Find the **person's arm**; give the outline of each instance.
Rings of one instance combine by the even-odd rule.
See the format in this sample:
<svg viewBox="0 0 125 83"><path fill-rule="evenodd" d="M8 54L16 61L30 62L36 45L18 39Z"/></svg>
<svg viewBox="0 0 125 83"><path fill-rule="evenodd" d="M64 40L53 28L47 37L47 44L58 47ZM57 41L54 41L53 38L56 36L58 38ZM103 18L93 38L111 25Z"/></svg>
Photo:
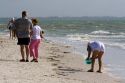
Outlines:
<svg viewBox="0 0 125 83"><path fill-rule="evenodd" d="M7 25L8 30L10 26L10 21Z"/></svg>
<svg viewBox="0 0 125 83"><path fill-rule="evenodd" d="M91 48L89 45L87 45L88 57L86 58L87 60L90 59L92 49Z"/></svg>
<svg viewBox="0 0 125 83"><path fill-rule="evenodd" d="M91 51L88 51L88 57L85 59L89 60L91 55Z"/></svg>
<svg viewBox="0 0 125 83"><path fill-rule="evenodd" d="M40 37L43 38L45 38L43 36L44 32L45 31L40 31Z"/></svg>
<svg viewBox="0 0 125 83"><path fill-rule="evenodd" d="M30 32L29 30L30 34L30 38L33 34L33 24L31 20L30 21L31 25L30 23Z"/></svg>

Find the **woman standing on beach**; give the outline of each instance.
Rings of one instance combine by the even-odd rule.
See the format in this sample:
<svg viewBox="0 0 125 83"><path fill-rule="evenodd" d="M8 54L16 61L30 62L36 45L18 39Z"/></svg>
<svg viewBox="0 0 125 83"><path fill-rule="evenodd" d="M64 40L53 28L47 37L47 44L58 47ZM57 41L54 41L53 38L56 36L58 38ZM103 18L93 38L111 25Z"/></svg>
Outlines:
<svg viewBox="0 0 125 83"><path fill-rule="evenodd" d="M99 70L96 72L101 73L103 72L101 71L102 65L102 57L104 53L105 49L105 47L103 43L99 41L90 41L92 42L88 42L87 48L88 54L87 60L92 59L91 69L87 71L89 72L93 72L94 70L95 59L98 59L99 66ZM91 53L92 53L92 57L90 58Z"/></svg>
<svg viewBox="0 0 125 83"><path fill-rule="evenodd" d="M10 34L10 39L12 39L16 38L15 32L15 28L14 23L15 19L13 17L9 22L7 26L8 30L9 28Z"/></svg>
<svg viewBox="0 0 125 83"><path fill-rule="evenodd" d="M38 50L40 42L43 37L43 33L44 33L41 28L42 27L38 26L38 23L37 19L32 19L33 27L31 34L31 40L29 48L30 48L30 56L34 58L30 61L33 62L38 62Z"/></svg>

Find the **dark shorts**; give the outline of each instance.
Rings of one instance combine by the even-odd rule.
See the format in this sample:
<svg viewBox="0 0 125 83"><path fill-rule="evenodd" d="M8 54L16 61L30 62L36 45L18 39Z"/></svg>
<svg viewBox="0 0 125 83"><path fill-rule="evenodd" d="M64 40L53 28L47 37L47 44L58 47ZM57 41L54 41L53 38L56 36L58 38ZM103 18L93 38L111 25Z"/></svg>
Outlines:
<svg viewBox="0 0 125 83"><path fill-rule="evenodd" d="M18 38L17 46L18 45L29 45L30 41L30 38Z"/></svg>

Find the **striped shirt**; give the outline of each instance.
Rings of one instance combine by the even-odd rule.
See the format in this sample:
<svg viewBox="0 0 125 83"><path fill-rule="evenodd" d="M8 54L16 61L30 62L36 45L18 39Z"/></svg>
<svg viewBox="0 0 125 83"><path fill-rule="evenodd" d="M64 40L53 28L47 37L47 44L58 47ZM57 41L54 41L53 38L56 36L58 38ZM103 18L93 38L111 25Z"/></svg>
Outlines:
<svg viewBox="0 0 125 83"><path fill-rule="evenodd" d="M16 34L18 38L26 38L30 37L30 32L33 26L33 25L30 19L29 19L25 17L26 18L20 18L16 20L15 21L14 23L16 31Z"/></svg>

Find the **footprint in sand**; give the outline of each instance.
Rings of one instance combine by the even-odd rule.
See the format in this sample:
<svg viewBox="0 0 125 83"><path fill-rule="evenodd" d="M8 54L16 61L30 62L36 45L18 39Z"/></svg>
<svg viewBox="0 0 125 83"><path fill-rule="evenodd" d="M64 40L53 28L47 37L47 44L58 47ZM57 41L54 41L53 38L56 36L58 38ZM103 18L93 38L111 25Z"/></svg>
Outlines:
<svg viewBox="0 0 125 83"><path fill-rule="evenodd" d="M52 63L52 66L57 66L59 64L55 63Z"/></svg>
<svg viewBox="0 0 125 83"><path fill-rule="evenodd" d="M57 60L51 57L48 57L50 58L46 58L50 61L55 61L59 62L61 60Z"/></svg>

